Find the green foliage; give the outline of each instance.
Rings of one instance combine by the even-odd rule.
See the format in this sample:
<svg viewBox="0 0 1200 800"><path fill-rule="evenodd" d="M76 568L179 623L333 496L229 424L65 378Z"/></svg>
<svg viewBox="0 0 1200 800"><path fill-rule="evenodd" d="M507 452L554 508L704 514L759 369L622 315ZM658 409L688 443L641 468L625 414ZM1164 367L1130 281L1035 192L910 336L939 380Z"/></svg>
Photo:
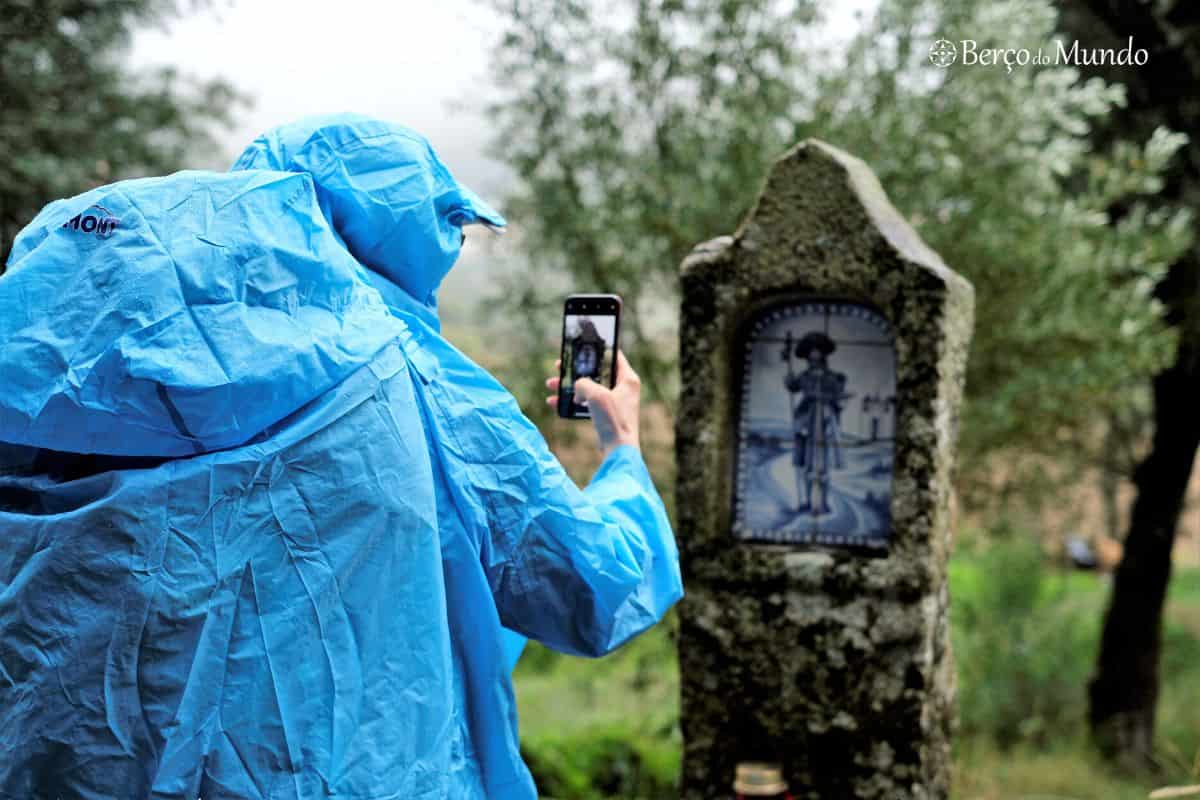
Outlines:
<svg viewBox="0 0 1200 800"><path fill-rule="evenodd" d="M1056 17L1051 4L1038 0L945 4L914 0L884 0L878 17L851 46L843 68L827 72L810 130L867 158L898 207L906 212L928 243L975 284L977 321L967 380L968 394L961 444L965 477L993 479L995 464L986 459L998 451L1038 453L1076 465L1105 461L1104 425L1133 413L1146 419L1148 378L1170 360L1173 344L1153 295L1156 284L1191 242L1189 214L1157 204L1164 173L1186 138L1160 129L1143 143L1119 142L1107 151L1096 151L1092 131L1125 101L1122 88L1083 79L1067 66L1005 69L961 65L938 71L927 58L933 40L976 39L980 48L1023 48L1052 52ZM1029 484L1044 482L1046 475L1019 470L1008 479Z"/></svg>
<svg viewBox="0 0 1200 800"><path fill-rule="evenodd" d="M667 739L632 735L625 724L614 724L606 728L591 729L580 735L554 736L550 735L526 738L523 753L542 797L559 799L624 798L643 800L672 800L678 797L678 744Z"/></svg>
<svg viewBox="0 0 1200 800"><path fill-rule="evenodd" d="M674 348L668 346L677 307L676 267L691 245L732 231L745 212L771 160L802 136L817 136L862 157L876 170L893 200L945 260L976 283L978 316L962 438L964 476L981 485L995 477L987 458L998 450L1040 453L1075 464L1100 460L1099 435L1107 421L1145 412L1145 380L1169 358L1172 346L1151 291L1166 267L1191 241L1188 215L1150 202L1183 138L1160 130L1148 142L1124 142L1099 153L1088 134L1124 101L1122 91L1063 66L935 68L927 55L936 38L975 38L981 47L1053 48L1055 14L1048 0L976 0L951 4L922 0L886 0L843 53L822 46L809 3L762 4L741 0L631 0L601 11L588 3L513 0L497 4L510 23L494 54L499 90L490 112L497 126L495 152L521 179L509 204L526 264L512 276L504 291L534 354L546 351L544 319L554 319L558 297L570 290L615 290L627 299L625 341L652 391L670 403L674 393ZM1009 478L1032 484L1042 479L1018 469ZM512 375L541 373L518 361Z"/></svg>
<svg viewBox="0 0 1200 800"><path fill-rule="evenodd" d="M1045 556L1015 530L989 537L1000 541L957 554L951 562L951 623L958 682L959 727L955 740L956 797L991 800L1021 796L1092 797L1144 797L1151 785L1121 778L1106 771L1090 748L1085 731L1086 681L1094 662L1100 613L1107 595L1106 577L1092 573L1064 572L1047 565ZM670 623L654 629L611 656L598 661L566 657L532 644L517 668L515 679L524 751L544 794L563 800L605 797L669 797L677 784L681 742L678 727L678 674ZM1166 764L1159 783L1200 780L1200 654L1200 570L1182 570L1173 582L1164 634L1163 683L1158 748Z"/></svg>
<svg viewBox="0 0 1200 800"><path fill-rule="evenodd" d="M960 732L967 740L986 740L990 747L1005 749L1018 745L1045 746L1082 737L1086 712L1086 687L1092 673L1100 632L1101 613L1107 590L1101 577L1090 573L1066 572L1050 569L1040 548L1027 537L1005 532L995 542L951 564L953 646L959 675ZM1195 585L1196 571L1180 575L1181 586L1171 593L1171 611L1164 627L1162 679L1167 697L1200 690L1200 590ZM1162 738L1168 752L1200 753L1200 731L1194 709L1164 701Z"/></svg>
<svg viewBox="0 0 1200 800"><path fill-rule="evenodd" d="M652 399L670 399L674 392L674 351L663 346L676 325L676 266L695 243L731 231L754 198L768 162L796 136L788 121L796 104L793 79L805 62L802 34L814 16L812 3L801 0L773 4L771 14L759 13L760 4L722 0L635 0L612 8L579 1L499 0L493 5L511 22L491 61L499 91L489 113L496 124L495 155L515 170L521 183L507 204L527 267L510 276L501 295L519 321L513 334L524 335L529 357L537 360L547 347L539 334L556 314L561 296L571 291L612 291L626 300L622 340ZM527 362L512 364L512 376L531 373ZM527 385L531 409L541 384Z"/></svg>
<svg viewBox="0 0 1200 800"><path fill-rule="evenodd" d="M1049 746L1006 748L997 748L989 740L968 740L956 748L953 799L958 800L1146 800L1149 791L1157 786L1156 782L1119 775L1107 769L1082 736L1070 740L1056 742Z"/></svg>
<svg viewBox="0 0 1200 800"><path fill-rule="evenodd" d="M990 547L974 561L954 564L953 630L955 654L959 676L960 731L968 738L986 737L1002 748L1022 742L1041 744L1081 730L1086 703L1085 693L1098 631L1098 618L1088 593L1081 594L1082 602L1073 594L1069 575L1050 576L1043 566L1044 557L1038 545L1026 539L1004 541Z"/></svg>
<svg viewBox="0 0 1200 800"><path fill-rule="evenodd" d="M0 40L4 44L0 65L0 235L0 266L5 262L14 236L46 203L121 178L170 172L180 168L200 148L213 146L213 126L229 122L231 110L240 99L228 84L218 81L200 83L187 80L171 68L134 73L123 63L135 28L161 24L198 4L173 0L9 0L0 14Z"/></svg>
<svg viewBox="0 0 1200 800"><path fill-rule="evenodd" d="M678 725L678 671L673 637L674 617L602 660L568 658L531 642L517 667L515 681L520 710L522 749L542 795L563 800L588 800L599 797L638 798L677 798L680 744Z"/></svg>

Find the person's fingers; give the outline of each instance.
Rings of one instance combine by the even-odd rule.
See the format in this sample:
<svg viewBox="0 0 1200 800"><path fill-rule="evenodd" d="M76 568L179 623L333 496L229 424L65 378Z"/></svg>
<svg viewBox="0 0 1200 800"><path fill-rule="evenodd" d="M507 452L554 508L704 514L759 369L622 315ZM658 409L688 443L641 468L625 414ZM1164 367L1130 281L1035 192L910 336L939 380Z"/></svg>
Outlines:
<svg viewBox="0 0 1200 800"><path fill-rule="evenodd" d="M576 396L582 399L587 399L595 392L602 387L589 378L577 378L574 384L574 392Z"/></svg>
<svg viewBox="0 0 1200 800"><path fill-rule="evenodd" d="M558 392L560 384L560 379L557 375L549 378L545 381L545 385L548 390L552 392Z"/></svg>
<svg viewBox="0 0 1200 800"><path fill-rule="evenodd" d="M580 401L589 405L597 401L604 402L611 394L611 390L589 378L580 378L575 381L574 386L574 391L576 398Z"/></svg>
<svg viewBox="0 0 1200 800"><path fill-rule="evenodd" d="M557 395L546 396L546 402L548 406L556 408L557 407L558 399Z"/></svg>
<svg viewBox="0 0 1200 800"><path fill-rule="evenodd" d="M630 364L626 358L623 350L617 350L617 377L618 385L626 385L632 388L637 388L641 386L641 381L640 377Z"/></svg>

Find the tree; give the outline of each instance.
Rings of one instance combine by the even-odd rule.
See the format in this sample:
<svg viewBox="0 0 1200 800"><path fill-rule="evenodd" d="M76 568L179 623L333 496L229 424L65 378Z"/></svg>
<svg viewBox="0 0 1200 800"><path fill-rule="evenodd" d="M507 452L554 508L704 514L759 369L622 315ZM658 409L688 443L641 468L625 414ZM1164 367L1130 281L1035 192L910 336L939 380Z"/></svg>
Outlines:
<svg viewBox="0 0 1200 800"><path fill-rule="evenodd" d="M6 0L0 8L0 39L3 43L0 79L0 266L5 263L15 235L48 202L120 178L170 172L180 168L200 148L213 145L213 126L227 123L239 96L222 81L190 82L171 69L132 73L123 62L136 27L165 23L196 3L173 0Z"/></svg>
<svg viewBox="0 0 1200 800"><path fill-rule="evenodd" d="M1153 379L1153 434L1151 447L1132 476L1137 489L1122 560L1115 575L1094 676L1090 688L1090 720L1096 741L1106 753L1134 766L1153 766L1155 713L1158 699L1164 601L1170 578L1173 543L1200 440L1200 417L1195 412L1195 399L1200 392L1200 253L1194 247L1177 258L1157 285L1156 295L1167 308L1167 321L1179 332L1178 345L1171 361ZM1064 30L1095 46L1122 47L1127 37L1150 54L1144 64L1092 66L1088 71L1127 86L1130 102L1094 132L1097 140L1144 135L1146 131L1162 124L1195 135L1200 129L1200 109L1193 100L1200 91L1200 7L1183 1L1146 4L1116 0L1061 0ZM1200 208L1200 139L1192 138L1183 157L1174 162L1162 195L1163 201Z"/></svg>
<svg viewBox="0 0 1200 800"><path fill-rule="evenodd" d="M1149 376L1170 358L1172 343L1151 293L1168 265L1189 244L1188 214L1146 202L1162 188L1161 175L1184 139L1165 130L1099 150L1088 133L1123 103L1122 90L1061 65L936 68L927 57L935 39L976 39L979 47L1051 48L1056 17L1048 0L942 3L925 0L886 0L845 51L820 48L811 5L764 4L742 0L634 0L601 18L583 5L518 0L500 5L511 23L495 54L503 88L490 113L497 124L496 150L521 178L512 207L530 264L512 292L525 313L541 313L541 297L568 284L622 292L637 314L631 327L635 359L655 389L670 401L673 358L656 339L648 321L672 318L677 297L675 278L678 263L691 245L733 230L772 159L798 138L815 135L864 158L928 243L977 285L979 318L967 384L968 400L961 445L966 476L989 486L997 453L1039 453L1056 460L1097 458L1096 431L1104 418L1137 403ZM1123 208L1122 218L1109 225L1113 207Z"/></svg>
<svg viewBox="0 0 1200 800"><path fill-rule="evenodd" d="M492 58L498 90L489 114L498 127L493 146L498 158L516 171L521 185L507 201L528 267L510 276L502 294L524 332L544 330L537 321L553 317L560 296L571 291L615 291L626 299L621 343L636 364L652 400L670 400L674 391L674 354L661 346L675 326L678 263L694 244L733 229L756 194L769 162L795 139L797 100L793 79L805 62L800 36L815 16L808 0L778 3L770 15L759 14L755 3L708 0L636 0L613 10L580 0L500 0L494 6L510 23ZM535 334L526 340L528 358L511 370L512 376L537 375L545 343ZM531 410L539 407L540 381L530 380L519 394Z"/></svg>
<svg viewBox="0 0 1200 800"><path fill-rule="evenodd" d="M963 64L931 76L928 55L934 39L973 40L978 50L1005 48L1054 53L1055 12L1050 4L1039 0L956 4L950 9L920 0L882 2L877 18L852 45L845 67L825 79L822 95L834 108L817 114L813 127L867 156L896 203L912 217L925 240L974 282L978 292L976 335L972 348L961 452L965 486L979 502L998 488L993 476L999 456L1019 465L1005 486L1025 495L1049 488L1040 464L1057 464L1070 477L1109 458L1101 435L1105 422L1143 406L1148 378L1169 359L1172 345L1152 290L1170 262L1191 242L1188 213L1156 202L1165 170L1185 139L1162 128L1149 129L1140 138L1095 144L1089 133L1125 103L1123 90L1060 64L1012 69ZM1128 211L1110 226L1115 208Z"/></svg>

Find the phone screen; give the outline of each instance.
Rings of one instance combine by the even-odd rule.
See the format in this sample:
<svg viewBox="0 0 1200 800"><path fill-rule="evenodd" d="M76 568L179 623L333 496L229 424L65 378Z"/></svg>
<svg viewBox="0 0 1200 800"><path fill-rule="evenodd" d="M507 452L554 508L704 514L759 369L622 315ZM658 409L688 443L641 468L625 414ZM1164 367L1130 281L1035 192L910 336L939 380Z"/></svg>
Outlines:
<svg viewBox="0 0 1200 800"><path fill-rule="evenodd" d="M562 417L576 419L591 418L586 404L576 400L574 389L575 381L586 377L610 388L615 385L615 369L621 302L617 295L573 295L566 300L564 311L558 414Z"/></svg>

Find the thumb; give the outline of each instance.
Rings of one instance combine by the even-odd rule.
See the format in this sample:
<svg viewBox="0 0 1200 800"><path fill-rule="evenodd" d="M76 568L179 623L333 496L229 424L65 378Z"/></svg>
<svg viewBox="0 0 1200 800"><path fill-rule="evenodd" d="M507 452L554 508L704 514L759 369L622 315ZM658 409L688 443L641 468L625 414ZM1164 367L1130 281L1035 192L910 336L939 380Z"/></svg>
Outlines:
<svg viewBox="0 0 1200 800"><path fill-rule="evenodd" d="M596 397L602 394L606 390L602 386L590 378L584 377L576 380L574 384L574 390L576 397L585 402L589 402Z"/></svg>

